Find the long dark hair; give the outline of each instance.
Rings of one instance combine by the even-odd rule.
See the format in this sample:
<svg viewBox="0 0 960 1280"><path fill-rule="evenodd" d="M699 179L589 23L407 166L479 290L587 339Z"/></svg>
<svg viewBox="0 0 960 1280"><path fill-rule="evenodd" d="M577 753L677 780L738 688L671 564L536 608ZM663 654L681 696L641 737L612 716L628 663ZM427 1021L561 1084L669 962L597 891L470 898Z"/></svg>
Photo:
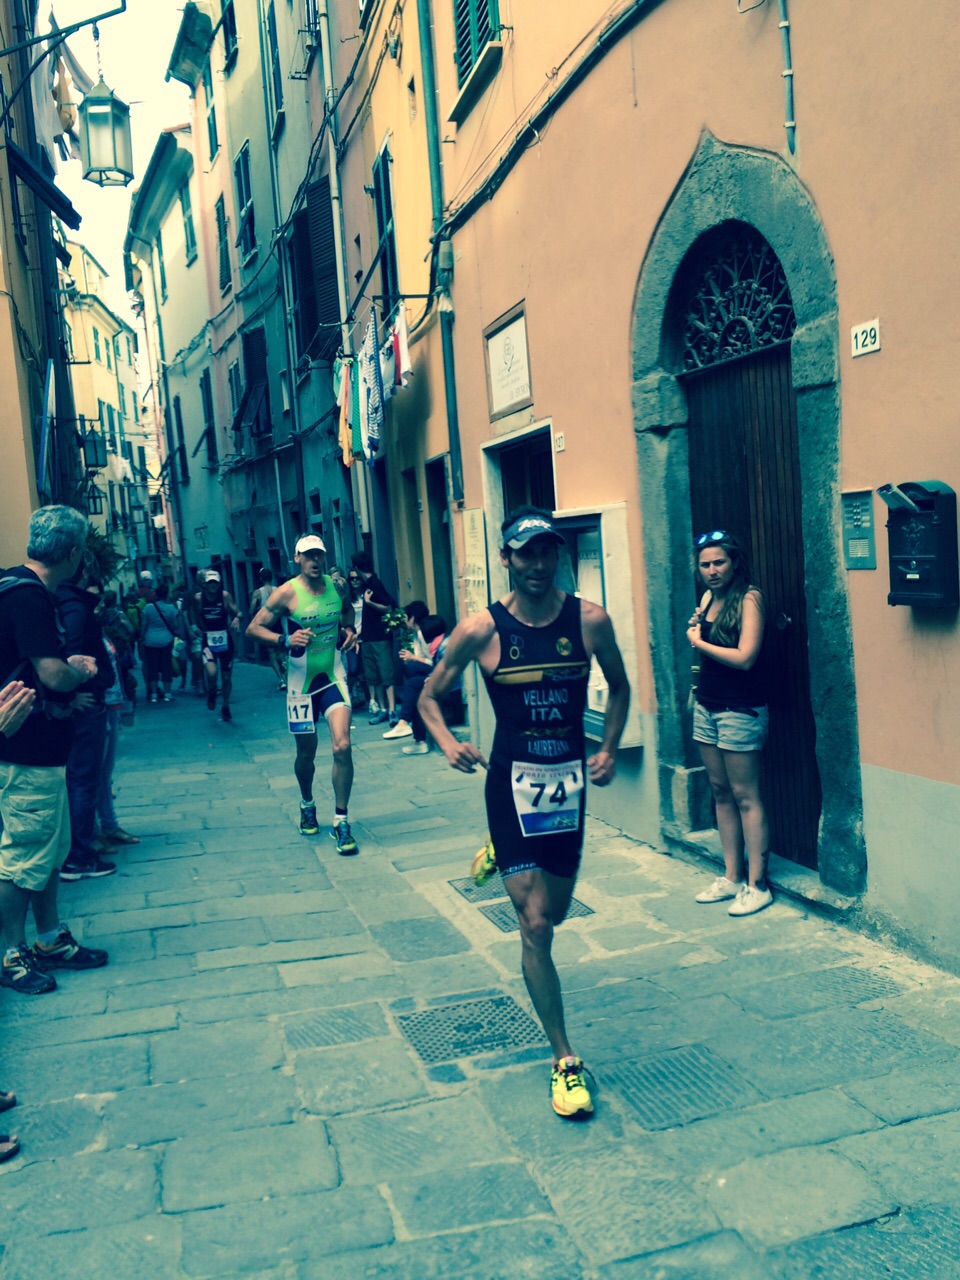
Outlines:
<svg viewBox="0 0 960 1280"><path fill-rule="evenodd" d="M719 537L694 547L693 564L700 588L704 585L699 570L699 560L702 553L712 547L718 547L724 550L732 562L734 573L717 617L711 624L710 641L721 647L732 648L738 644L744 596L751 590L758 590L751 583L751 570L746 554L737 539L731 534L725 532Z"/></svg>

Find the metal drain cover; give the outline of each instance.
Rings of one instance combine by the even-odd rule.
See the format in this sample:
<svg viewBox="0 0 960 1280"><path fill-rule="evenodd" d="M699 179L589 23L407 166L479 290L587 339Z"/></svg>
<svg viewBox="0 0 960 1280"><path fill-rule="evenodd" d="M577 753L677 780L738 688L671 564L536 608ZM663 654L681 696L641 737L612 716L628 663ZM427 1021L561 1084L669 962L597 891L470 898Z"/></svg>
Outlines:
<svg viewBox="0 0 960 1280"><path fill-rule="evenodd" d="M399 1027L423 1061L430 1064L478 1055L498 1049L510 1049L543 1043L543 1032L533 1020L510 996L504 996L443 1006L397 1017Z"/></svg>
<svg viewBox="0 0 960 1280"><path fill-rule="evenodd" d="M728 1110L743 1107L761 1100L761 1095L725 1061L705 1046L691 1045L642 1059L623 1062L604 1071L604 1082L613 1087L637 1113L644 1127L650 1130L667 1129Z"/></svg>
<svg viewBox="0 0 960 1280"><path fill-rule="evenodd" d="M519 930L519 924L513 903L508 901L479 907L480 912L503 932L510 932ZM575 898L570 903L566 918L583 917L594 914L594 910Z"/></svg>
<svg viewBox="0 0 960 1280"><path fill-rule="evenodd" d="M448 882L457 892L469 902L474 903L505 897L506 889L498 872L491 880L481 887L477 886L471 877L455 879Z"/></svg>

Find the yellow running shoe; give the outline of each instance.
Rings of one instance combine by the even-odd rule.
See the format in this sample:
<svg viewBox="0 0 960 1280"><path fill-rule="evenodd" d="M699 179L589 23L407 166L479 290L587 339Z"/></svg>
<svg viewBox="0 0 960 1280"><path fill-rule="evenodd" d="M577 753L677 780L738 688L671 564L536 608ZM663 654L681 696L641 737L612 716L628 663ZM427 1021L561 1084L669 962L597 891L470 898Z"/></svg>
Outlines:
<svg viewBox="0 0 960 1280"><path fill-rule="evenodd" d="M585 1118L593 1114L594 1109L591 1097L584 1080L585 1068L581 1058L568 1056L554 1064L551 1080L551 1092L553 1109L561 1118L574 1119Z"/></svg>
<svg viewBox="0 0 960 1280"><path fill-rule="evenodd" d="M476 854L471 865L470 875L478 887L483 887L498 871L492 840L488 835L486 844Z"/></svg>

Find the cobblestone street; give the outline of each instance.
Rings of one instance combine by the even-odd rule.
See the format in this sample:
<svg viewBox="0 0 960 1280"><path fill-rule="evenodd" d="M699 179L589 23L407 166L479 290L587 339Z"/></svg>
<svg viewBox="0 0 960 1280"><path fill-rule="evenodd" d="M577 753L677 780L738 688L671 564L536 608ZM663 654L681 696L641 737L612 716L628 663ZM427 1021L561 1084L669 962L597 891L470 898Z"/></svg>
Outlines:
<svg viewBox="0 0 960 1280"><path fill-rule="evenodd" d="M63 886L63 912L79 939L111 951L106 970L58 974L59 991L33 999L0 992L0 1084L20 1099L1 1127L21 1135L23 1153L0 1170L1 1280L206 1280L238 1276L267 1280L677 1280L956 1276L960 1239L960 981L864 938L782 897L761 915L739 920L692 900L709 872L669 859L592 819L573 914L556 937L571 1039L596 1076L596 1115L588 1124L564 1124L549 1107L549 1053L520 980L517 923L498 879L479 892L465 876L483 836L482 778L452 773L439 753L409 757L361 717L354 734L357 779L350 811L361 856L339 859L329 838L299 836L292 744L267 669L240 666L234 724L219 723L199 699L180 696L172 707L138 705L136 728L122 733L117 813L143 843L119 854L116 877ZM328 750L321 744L316 792L323 832L332 814Z"/></svg>

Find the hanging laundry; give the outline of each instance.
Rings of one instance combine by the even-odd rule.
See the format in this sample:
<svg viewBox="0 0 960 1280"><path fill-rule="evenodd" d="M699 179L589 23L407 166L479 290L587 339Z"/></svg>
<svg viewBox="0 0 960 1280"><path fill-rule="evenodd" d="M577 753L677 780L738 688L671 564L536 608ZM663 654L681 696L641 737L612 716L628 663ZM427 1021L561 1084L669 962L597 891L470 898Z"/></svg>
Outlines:
<svg viewBox="0 0 960 1280"><path fill-rule="evenodd" d="M393 347L395 375L397 386L404 388L408 385L408 379L412 374L412 367L409 348L409 339L405 307L401 304L391 334L391 343Z"/></svg>
<svg viewBox="0 0 960 1280"><path fill-rule="evenodd" d="M361 404L361 423L363 450L368 462L373 463L380 448L384 417L383 390L380 362L380 356L376 308L373 308L368 323L360 356Z"/></svg>
<svg viewBox="0 0 960 1280"><path fill-rule="evenodd" d="M386 400L408 385L408 379L413 374L409 351L408 329L405 308L401 306L391 328L389 339L381 350L381 368L384 398Z"/></svg>
<svg viewBox="0 0 960 1280"><path fill-rule="evenodd" d="M352 361L337 357L333 367L334 389L339 410L338 423L338 440L342 453L342 464L347 467L352 466L354 461L351 413L353 399L352 386Z"/></svg>

